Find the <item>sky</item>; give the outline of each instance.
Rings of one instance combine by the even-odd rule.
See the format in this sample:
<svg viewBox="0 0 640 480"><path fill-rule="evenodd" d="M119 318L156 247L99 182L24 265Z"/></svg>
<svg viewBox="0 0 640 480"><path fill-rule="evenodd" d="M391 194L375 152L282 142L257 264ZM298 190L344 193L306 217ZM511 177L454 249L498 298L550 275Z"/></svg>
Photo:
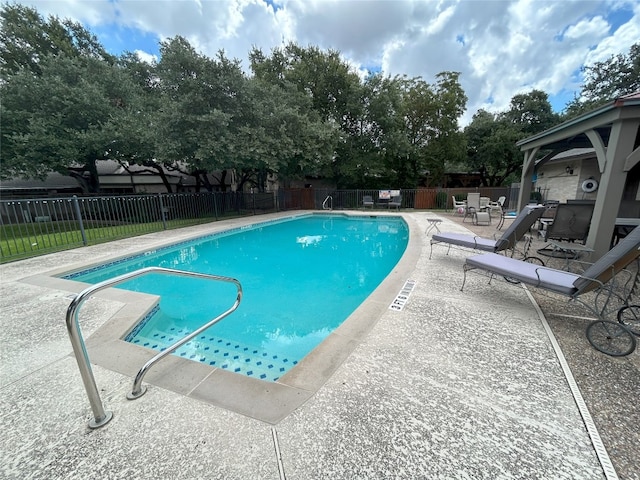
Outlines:
<svg viewBox="0 0 640 480"><path fill-rule="evenodd" d="M110 53L119 54L125 51L137 52L142 59L159 59L159 42L179 35L184 37L201 53L212 56L223 49L227 57L239 59L246 72L250 73L248 53L254 46L266 53L291 41L303 46L313 46L340 51L345 61L364 74L379 71L388 76L403 75L422 78L429 83L435 83L437 73L445 71L461 72L460 82L468 97L467 110L460 122L464 126L480 108L494 113L506 111L513 96L536 89L546 92L555 111L560 112L580 90L583 67L619 54L628 55L630 46L640 40L640 2L635 0L271 0L21 0L16 2L34 7L44 16L53 15L78 21L95 34Z"/></svg>

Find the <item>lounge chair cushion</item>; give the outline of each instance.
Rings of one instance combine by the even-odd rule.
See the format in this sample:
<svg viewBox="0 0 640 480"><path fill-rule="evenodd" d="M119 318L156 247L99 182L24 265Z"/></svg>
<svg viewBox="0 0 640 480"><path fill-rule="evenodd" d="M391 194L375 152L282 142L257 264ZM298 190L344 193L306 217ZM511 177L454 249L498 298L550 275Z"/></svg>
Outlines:
<svg viewBox="0 0 640 480"><path fill-rule="evenodd" d="M543 206L533 205L526 205L517 216L509 227L496 242L496 251L500 251L515 247L516 243L524 236L543 213L545 209Z"/></svg>
<svg viewBox="0 0 640 480"><path fill-rule="evenodd" d="M496 240L466 234L450 233L446 232L438 234L434 234L431 239L431 246L435 243L446 243L468 248L491 252L498 252L510 248L514 248L518 240L523 237L533 224L541 215L544 210L544 207L532 206L526 206L520 213L511 226Z"/></svg>
<svg viewBox="0 0 640 480"><path fill-rule="evenodd" d="M483 269L496 274L516 279L523 283L553 291L564 295L571 296L577 292L578 290L574 284L580 277L580 275L560 270L551 269L535 264L493 253L477 255L466 258L466 263L467 267Z"/></svg>
<svg viewBox="0 0 640 480"><path fill-rule="evenodd" d="M496 248L496 241L482 237L465 234L451 233L442 233L432 235L431 243L443 242L463 247L491 252L494 252Z"/></svg>
<svg viewBox="0 0 640 480"><path fill-rule="evenodd" d="M589 279L596 279L600 282L605 283L610 280L613 276L626 267L640 255L640 227L636 227L631 233L599 259L584 272L583 276L575 281L575 287L582 292L588 291L598 287L601 283L595 282Z"/></svg>

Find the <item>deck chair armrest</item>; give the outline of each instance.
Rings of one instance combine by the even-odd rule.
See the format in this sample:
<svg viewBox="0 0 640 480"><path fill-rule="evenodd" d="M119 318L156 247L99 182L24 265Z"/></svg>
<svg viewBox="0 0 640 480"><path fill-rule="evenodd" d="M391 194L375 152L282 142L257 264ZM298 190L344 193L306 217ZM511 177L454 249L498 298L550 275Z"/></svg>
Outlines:
<svg viewBox="0 0 640 480"><path fill-rule="evenodd" d="M576 277L593 282L597 283L601 287L605 286L605 283L597 279L589 277L575 273ZM540 266L535 269L536 274L540 282L541 280L539 273L541 271L545 271L554 272L558 270L550 267L542 266Z"/></svg>
<svg viewBox="0 0 640 480"><path fill-rule="evenodd" d="M587 292L595 290L602 292L606 291L608 299L615 294L614 282L610 281L604 282L596 278L590 277L583 275L575 273L577 279L586 280L591 283L585 287L575 291L570 297L574 298L579 296ZM540 282L540 278L538 274L538 270L546 270L553 271L554 269L547 267L539 267L535 269Z"/></svg>
<svg viewBox="0 0 640 480"><path fill-rule="evenodd" d="M538 285L544 282L542 278L541 279L540 272L548 271L549 273L558 272L558 270L550 267L543 266L535 267L535 273L538 278ZM601 287L605 284L597 279L586 277L576 273L572 274L579 278L598 283Z"/></svg>

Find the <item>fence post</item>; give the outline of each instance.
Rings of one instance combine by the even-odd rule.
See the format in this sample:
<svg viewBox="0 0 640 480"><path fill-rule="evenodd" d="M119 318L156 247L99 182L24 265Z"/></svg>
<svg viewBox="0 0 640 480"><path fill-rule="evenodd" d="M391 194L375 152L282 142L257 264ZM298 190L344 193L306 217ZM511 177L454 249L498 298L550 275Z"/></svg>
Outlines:
<svg viewBox="0 0 640 480"><path fill-rule="evenodd" d="M252 199L252 205L253 215L257 214L256 213L255 208L255 193L253 188L251 189Z"/></svg>
<svg viewBox="0 0 640 480"><path fill-rule="evenodd" d="M158 193L158 198L160 209L161 218L163 225L163 229L167 231L167 228L165 210L162 199L162 193Z"/></svg>
<svg viewBox="0 0 640 480"><path fill-rule="evenodd" d="M86 246L88 243L87 238L82 219L82 217L77 196L73 195L72 199L75 213L77 221L79 225L80 230L83 243Z"/></svg>
<svg viewBox="0 0 640 480"><path fill-rule="evenodd" d="M211 192L212 197L213 195L213 200L214 212L215 220L218 221L218 217L217 198L217 192L213 191L215 192Z"/></svg>

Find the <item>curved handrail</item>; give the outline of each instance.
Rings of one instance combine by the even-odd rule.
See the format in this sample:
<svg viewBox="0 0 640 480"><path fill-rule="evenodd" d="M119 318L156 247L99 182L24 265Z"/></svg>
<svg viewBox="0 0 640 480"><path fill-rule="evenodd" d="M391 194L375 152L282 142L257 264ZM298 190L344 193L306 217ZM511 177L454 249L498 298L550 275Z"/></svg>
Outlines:
<svg viewBox="0 0 640 480"><path fill-rule="evenodd" d="M332 203L333 199L331 195L328 195L323 202L322 206L323 210L332 210ZM327 203L329 203L329 205L327 208Z"/></svg>
<svg viewBox="0 0 640 480"><path fill-rule="evenodd" d="M143 390L141 386L142 381L147 372L153 365L166 356L173 352L196 336L227 316L237 309L240 303L242 296L242 288L240 283L235 279L227 277L216 277L215 280L227 281L235 284L237 288L237 293L236 300L230 308L218 316L189 334L169 347L159 353L144 364L135 377L133 387L131 392L126 397L131 400L136 399L143 395L146 391L146 386ZM211 275L197 274L205 278L211 278Z"/></svg>
<svg viewBox="0 0 640 480"><path fill-rule="evenodd" d="M187 337L161 353L170 353L191 338L231 313L239 306L242 296L242 288L240 282L234 278L207 274L170 269L162 267L146 267L87 287L74 298L67 309L66 320L67 329L83 382L90 402L94 417L89 423L89 428L98 428L107 424L113 418L113 413L104 410L90 364L89 358L79 325L78 311L88 296L106 288L112 287L134 278L151 273L160 273L180 276L201 278L234 283L238 291L236 300L231 308L191 334ZM152 364L164 356L157 355L142 367L146 372ZM137 383L139 375L138 389L144 373L140 377L140 371L136 379ZM143 395L143 391L137 395Z"/></svg>

